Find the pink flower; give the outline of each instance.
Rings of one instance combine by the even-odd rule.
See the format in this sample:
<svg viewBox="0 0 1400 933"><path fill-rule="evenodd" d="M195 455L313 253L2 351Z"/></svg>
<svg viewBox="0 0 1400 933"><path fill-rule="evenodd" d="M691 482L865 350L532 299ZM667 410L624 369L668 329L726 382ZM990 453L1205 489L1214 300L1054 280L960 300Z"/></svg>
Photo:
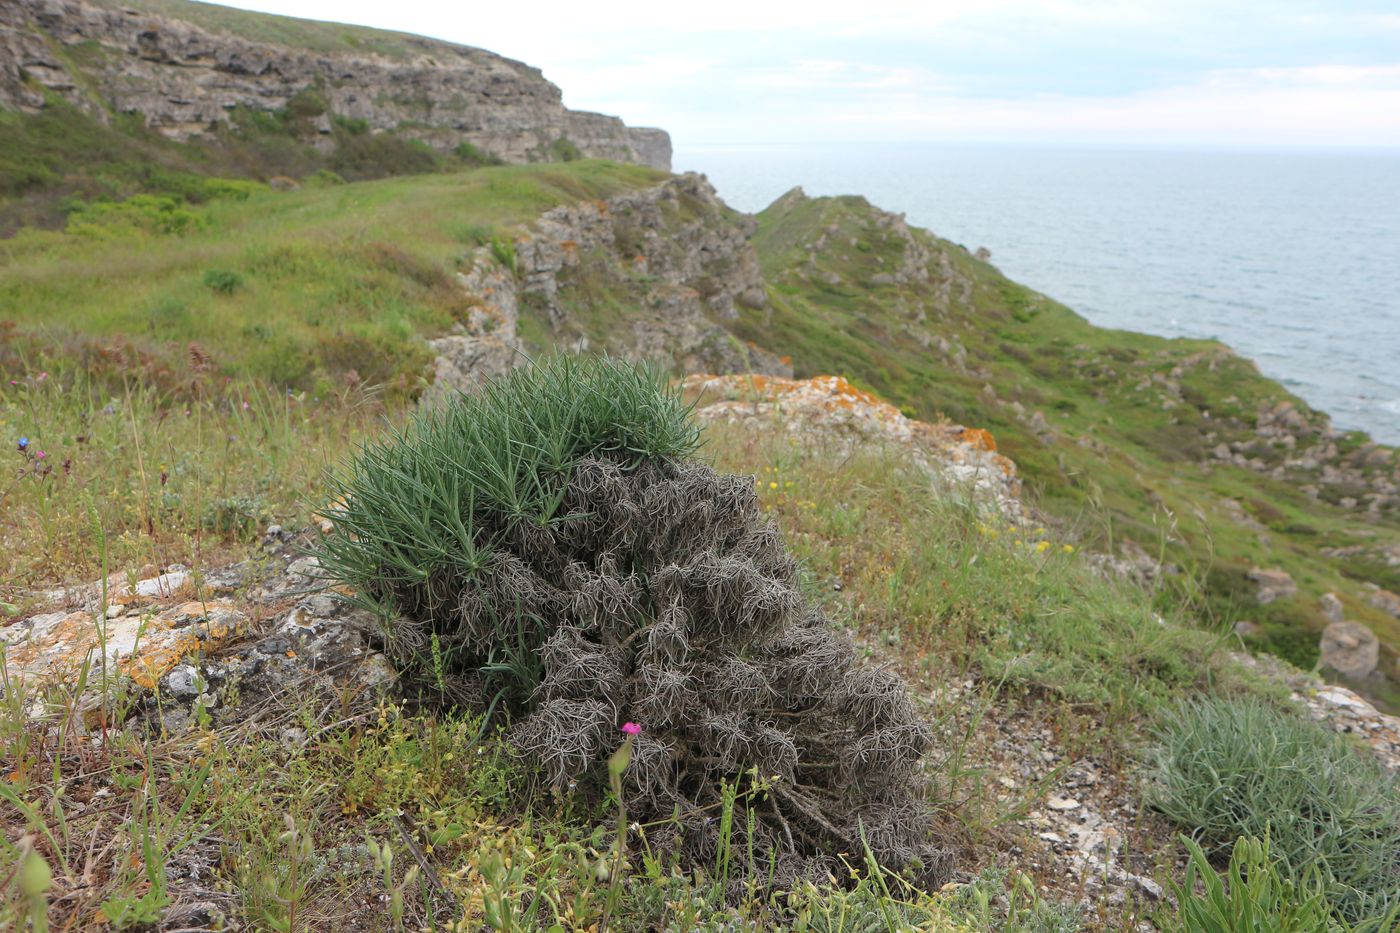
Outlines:
<svg viewBox="0 0 1400 933"><path fill-rule="evenodd" d="M46 455L44 451L40 450L35 455L37 459L44 459Z"/></svg>
<svg viewBox="0 0 1400 933"><path fill-rule="evenodd" d="M630 721L625 723L621 727L621 731L629 736L636 736L640 734L643 728L638 724Z"/></svg>

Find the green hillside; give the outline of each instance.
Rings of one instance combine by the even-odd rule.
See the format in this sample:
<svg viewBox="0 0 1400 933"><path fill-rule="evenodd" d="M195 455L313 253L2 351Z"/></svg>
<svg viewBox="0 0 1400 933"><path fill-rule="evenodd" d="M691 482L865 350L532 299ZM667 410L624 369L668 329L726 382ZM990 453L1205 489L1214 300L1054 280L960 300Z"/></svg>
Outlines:
<svg viewBox="0 0 1400 933"><path fill-rule="evenodd" d="M1240 620L1255 623L1249 642L1308 668L1316 662L1322 593L1337 592L1351 617L1371 627L1387 647L1382 669L1392 669L1400 621L1363 599L1363 582L1396 587L1380 549L1400 539L1400 513L1393 504L1369 514L1338 504L1394 470L1394 456L1357 433L1328 436L1323 417L1227 348L1208 341L1170 340L1094 327L1062 305L1018 285L962 248L918 230L896 230L892 218L857 198L811 199L789 196L761 214L754 242L770 292L770 304L718 322L739 339L791 359L797 375L843 374L923 419L945 418L990 430L1027 479L1031 496L1050 518L1095 550L1149 556L1175 570L1155 581L1158 601L1191 610L1206 626L1225 631ZM471 301L452 281L458 263L477 245L507 242L550 206L602 199L653 184L663 176L650 170L587 162L547 167L504 167L284 191L199 176L208 202L164 194L122 200L69 198L64 232L26 230L0 243L0 304L16 327L9 342L48 356L115 341L141 356L155 385L172 387L192 343L223 373L326 395L350 373L398 398L414 398L427 382L431 358L423 339L449 332ZM616 254L588 256L561 293L571 311L563 322L526 303L519 328L536 351L588 337L595 347L619 349L639 293ZM1248 574L1255 567L1284 569L1302 589L1295 598L1258 606ZM1296 412L1297 434L1290 448L1258 435L1260 415L1282 405ZM1223 444L1243 445L1254 467L1222 463L1213 452ZM1330 447L1336 454L1307 468L1280 466ZM936 270L933 279L898 277L909 261ZM1344 482L1321 482L1324 469L1345 471ZM1374 682L1361 687L1379 697L1388 689Z"/></svg>
<svg viewBox="0 0 1400 933"><path fill-rule="evenodd" d="M271 929L997 931L1004 933L1240 929L1199 920L1220 905L1196 895L1183 855L1211 882L1233 862L1232 890L1278 894L1262 928L1379 933L1398 916L1393 779L1361 743L1308 721L1288 695L1313 683L1286 665L1240 660L1242 646L1314 669L1325 592L1381 637L1383 674L1351 686L1392 704L1400 622L1369 601L1367 583L1399 591L1400 510L1377 492L1396 472L1395 452L1341 431L1222 345L1099 329L968 252L853 197L811 199L791 192L752 220L692 194L645 202L668 175L597 160L526 166L476 165L470 153L407 164L394 137L342 174L300 139L297 108L200 144L179 144L55 105L38 116L0 114L0 426L13 472L0 483L0 626L20 625L63 601L51 588L106 578L113 587L179 564L192 574L173 602L226 600L249 620L229 646L195 652L188 689L119 687L94 700L78 687L0 683L0 927L22 929ZM371 443L394 445L434 376L432 338L473 333L484 297L464 285L483 262L517 289L521 349L647 355L641 321L713 330L728 359L779 361L798 377L838 373L916 418L986 428L1018 467L1035 520L1016 526L937 492L909 450L737 423L707 427L700 453L756 499L793 557L792 586L852 638L859 665L904 676L910 722L927 720L932 749L917 768L920 818L954 882L930 891L862 851L821 852L833 874L768 880L745 835L778 776L725 770L689 824L717 827L718 846L699 859L670 833L680 814L631 826L602 761L563 790L512 751L501 709L454 708L429 692L382 697L285 633L340 646L334 625L377 648L370 623L307 593L287 563L315 544L334 471ZM534 438L532 489L515 489L509 450L493 463L497 500L549 501L551 429L579 412L524 400L481 419L406 462L380 450L374 502L420 539L380 542L389 554L434 553L459 517L428 514L462 495L449 451L493 451L490 429ZM308 47L362 34L209 10L238 28ZM1299 592L1260 604L1255 568L1286 570ZM742 279L758 268L764 294L719 303L725 274ZM1094 832L1107 855L1083 878L1067 871ZM539 215L559 206L583 219L544 231ZM402 510L394 489L410 482L424 507ZM439 660L436 636L418 639L426 672ZM258 693L271 670L307 674ZM508 652L491 673L531 667ZM240 585L219 582L240 559ZM653 360L680 376L685 360Z"/></svg>

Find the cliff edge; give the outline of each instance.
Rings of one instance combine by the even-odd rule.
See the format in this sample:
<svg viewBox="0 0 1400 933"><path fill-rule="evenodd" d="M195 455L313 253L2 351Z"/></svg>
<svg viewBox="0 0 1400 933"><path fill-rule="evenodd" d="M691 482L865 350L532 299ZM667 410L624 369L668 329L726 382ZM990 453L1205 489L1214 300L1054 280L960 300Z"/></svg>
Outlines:
<svg viewBox="0 0 1400 933"><path fill-rule="evenodd" d="M271 113L302 106L325 147L333 146L333 120L352 121L372 132L390 131L447 152L467 143L482 153L509 162L538 162L573 157L603 158L670 170L671 142L663 129L628 127L617 117L566 109L560 90L533 67L479 49L403 34L252 13L176 0L9 0L0 6L0 108L35 113L60 99L106 123L125 114L140 114L147 127L176 140L208 137L228 125L236 112Z"/></svg>

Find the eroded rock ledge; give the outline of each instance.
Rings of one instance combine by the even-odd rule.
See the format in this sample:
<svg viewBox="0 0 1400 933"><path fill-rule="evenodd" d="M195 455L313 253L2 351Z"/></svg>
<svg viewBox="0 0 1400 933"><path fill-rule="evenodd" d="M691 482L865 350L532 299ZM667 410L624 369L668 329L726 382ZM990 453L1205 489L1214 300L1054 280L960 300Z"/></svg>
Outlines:
<svg viewBox="0 0 1400 933"><path fill-rule="evenodd" d="M617 117L565 109L560 90L533 67L478 49L419 37L324 25L324 35L344 47L320 52L248 38L140 10L138 1L119 4L101 0L7 0L0 4L0 108L33 112L46 107L46 95L55 95L98 118L125 113L141 113L150 128L179 140L209 135L228 122L233 110L278 111L300 93L314 90L328 105L316 128L329 140L332 116L364 121L372 131L392 130L446 150L465 142L512 163L549 160L551 146L561 139L571 141L582 155L670 169L671 142L663 129L626 127ZM249 23L275 19L242 13Z"/></svg>

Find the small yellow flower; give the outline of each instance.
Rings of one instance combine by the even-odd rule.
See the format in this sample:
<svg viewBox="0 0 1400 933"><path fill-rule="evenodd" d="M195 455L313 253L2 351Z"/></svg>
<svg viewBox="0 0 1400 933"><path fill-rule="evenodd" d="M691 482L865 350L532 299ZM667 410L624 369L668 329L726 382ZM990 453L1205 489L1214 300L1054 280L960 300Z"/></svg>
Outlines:
<svg viewBox="0 0 1400 933"><path fill-rule="evenodd" d="M778 483L774 481L769 483L770 490L774 490L778 489Z"/></svg>
<svg viewBox="0 0 1400 933"><path fill-rule="evenodd" d="M1075 549L1073 545L1069 544L1063 544L1062 547L1062 551L1067 554L1073 553Z"/></svg>
<svg viewBox="0 0 1400 933"><path fill-rule="evenodd" d="M1043 553L1050 548L1050 542L1043 540L1036 544L1035 549L1037 553Z"/></svg>

